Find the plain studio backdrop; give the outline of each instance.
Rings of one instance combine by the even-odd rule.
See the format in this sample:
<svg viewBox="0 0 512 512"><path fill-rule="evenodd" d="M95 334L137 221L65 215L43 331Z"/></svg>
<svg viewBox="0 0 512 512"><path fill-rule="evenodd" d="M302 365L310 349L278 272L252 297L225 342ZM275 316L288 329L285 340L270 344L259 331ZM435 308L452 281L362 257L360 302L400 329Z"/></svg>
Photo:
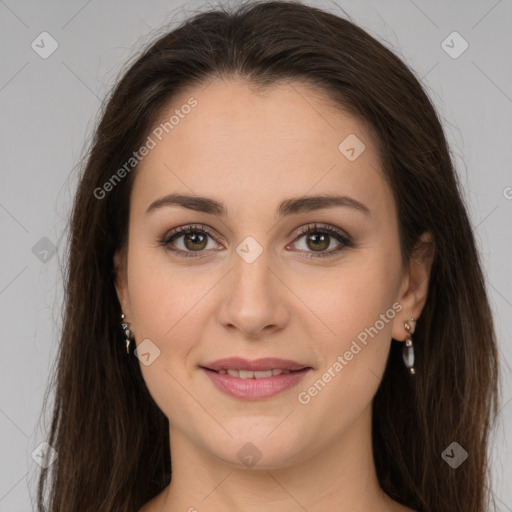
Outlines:
<svg viewBox="0 0 512 512"><path fill-rule="evenodd" d="M63 234L76 184L76 170L99 114L100 104L126 61L156 36L155 30L170 22L172 27L201 8L216 2L163 0L139 1L60 0L51 2L0 0L0 106L1 110L0 155L0 323L2 327L0 387L0 512L31 511L38 466L32 455L46 437L40 419L43 396L56 355L61 318L62 282L60 267L65 251ZM503 378L503 397L498 429L491 448L495 491L499 510L512 511L512 487L506 485L512 474L512 453L506 439L512 432L512 396L510 372L512 357L512 230L512 61L511 0L434 1L418 0L332 0L306 2L344 16L342 8L351 19L401 56L423 83L440 114L469 207L472 224L481 253L497 330Z"/></svg>

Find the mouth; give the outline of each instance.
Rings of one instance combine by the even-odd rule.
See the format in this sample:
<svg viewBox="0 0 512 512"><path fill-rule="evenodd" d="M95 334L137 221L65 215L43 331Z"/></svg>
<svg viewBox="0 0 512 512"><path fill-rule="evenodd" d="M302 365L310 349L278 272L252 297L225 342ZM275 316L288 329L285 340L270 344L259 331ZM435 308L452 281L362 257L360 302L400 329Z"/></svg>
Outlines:
<svg viewBox="0 0 512 512"><path fill-rule="evenodd" d="M282 374L286 374L300 372L304 370L310 369L310 367L306 367L299 370L295 370L281 369L280 368L264 370L255 371L239 369L227 369L215 370L210 368L204 367L200 367L205 370L217 373L221 375L228 375L235 378L246 379L264 379L277 376Z"/></svg>
<svg viewBox="0 0 512 512"><path fill-rule="evenodd" d="M276 372L276 375L285 372L289 372L311 367L309 365L300 363L296 361L274 357L267 357L254 360L249 360L242 357L229 357L203 364L202 367L208 369L218 372L229 372L229 370L235 370L242 373L242 379L245 372ZM270 376L266 374L260 378L263 378ZM244 378L252 378L252 376Z"/></svg>
<svg viewBox="0 0 512 512"><path fill-rule="evenodd" d="M293 361L270 359L262 359L252 362L238 358L232 358L214 362L203 366L199 366L200 370L207 376L216 389L231 397L246 400L259 400L271 397L292 388L298 384L313 368ZM246 368L252 366L252 369Z"/></svg>

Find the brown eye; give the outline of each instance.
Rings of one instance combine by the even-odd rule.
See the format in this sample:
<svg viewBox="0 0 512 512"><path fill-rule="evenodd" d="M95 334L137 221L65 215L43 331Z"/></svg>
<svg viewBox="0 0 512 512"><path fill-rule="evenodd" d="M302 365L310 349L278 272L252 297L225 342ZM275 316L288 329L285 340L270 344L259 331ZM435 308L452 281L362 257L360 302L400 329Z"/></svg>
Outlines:
<svg viewBox="0 0 512 512"><path fill-rule="evenodd" d="M210 231L203 227L189 226L184 226L176 229L169 233L159 243L168 250L180 256L189 257L204 257L209 250L223 248L216 241L215 237ZM347 247L353 247L354 245L349 237L340 230L329 226L318 226L315 224L303 228L292 244L296 244L298 240L305 238L305 247L298 249L305 253L303 257L312 258L334 256ZM212 245L208 247L209 237L212 241Z"/></svg>
<svg viewBox="0 0 512 512"><path fill-rule="evenodd" d="M304 257L312 258L332 256L337 254L346 247L353 247L353 244L349 237L339 230L329 226L318 226L314 224L306 227L301 230L299 236L295 239L294 244L302 238L305 238L305 248L300 249L305 251ZM336 247L335 241L338 241L338 247ZM332 250L326 251L330 246Z"/></svg>
<svg viewBox="0 0 512 512"><path fill-rule="evenodd" d="M188 250L202 250L206 247L205 242L207 242L207 238L204 234L200 233L192 232L194 233L188 233L182 236L184 237L183 242L185 246Z"/></svg>
<svg viewBox="0 0 512 512"><path fill-rule="evenodd" d="M324 250L328 248L330 244L330 235L324 234L313 233L306 235L307 244L310 248L315 251L320 251Z"/></svg>
<svg viewBox="0 0 512 512"><path fill-rule="evenodd" d="M160 244L170 251L186 257L200 257L201 253L209 249L215 249L219 247L215 242L215 238L209 231L202 227L184 226L172 231L161 240ZM212 246L208 247L209 238L212 239Z"/></svg>

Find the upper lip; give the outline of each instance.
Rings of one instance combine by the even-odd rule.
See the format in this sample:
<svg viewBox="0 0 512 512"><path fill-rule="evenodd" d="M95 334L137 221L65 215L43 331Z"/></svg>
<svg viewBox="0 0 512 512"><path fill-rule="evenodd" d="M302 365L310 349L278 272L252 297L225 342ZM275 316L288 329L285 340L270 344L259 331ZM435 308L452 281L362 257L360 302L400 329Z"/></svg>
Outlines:
<svg viewBox="0 0 512 512"><path fill-rule="evenodd" d="M207 363L201 366L205 368L211 369L216 371L233 369L255 371L262 371L271 369L296 370L300 370L305 368L309 368L309 366L294 361L271 357L254 360L249 360L239 357L232 357L230 358L226 358Z"/></svg>

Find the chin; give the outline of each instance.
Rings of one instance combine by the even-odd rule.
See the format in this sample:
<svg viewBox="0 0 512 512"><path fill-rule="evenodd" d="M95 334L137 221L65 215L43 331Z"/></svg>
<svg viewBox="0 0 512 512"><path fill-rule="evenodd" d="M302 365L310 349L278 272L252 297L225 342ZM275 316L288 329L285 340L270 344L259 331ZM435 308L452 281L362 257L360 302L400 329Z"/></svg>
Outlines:
<svg viewBox="0 0 512 512"><path fill-rule="evenodd" d="M278 434L277 430L272 432L277 427L274 421L272 428L266 428L256 431L252 428L252 435L245 435L239 432L240 435L235 435L228 443L224 442L212 443L210 451L228 465L238 468L265 470L283 469L306 458L306 453L310 446L305 444L301 446L301 441L292 436L290 432L284 430ZM308 438L304 437L302 442Z"/></svg>

